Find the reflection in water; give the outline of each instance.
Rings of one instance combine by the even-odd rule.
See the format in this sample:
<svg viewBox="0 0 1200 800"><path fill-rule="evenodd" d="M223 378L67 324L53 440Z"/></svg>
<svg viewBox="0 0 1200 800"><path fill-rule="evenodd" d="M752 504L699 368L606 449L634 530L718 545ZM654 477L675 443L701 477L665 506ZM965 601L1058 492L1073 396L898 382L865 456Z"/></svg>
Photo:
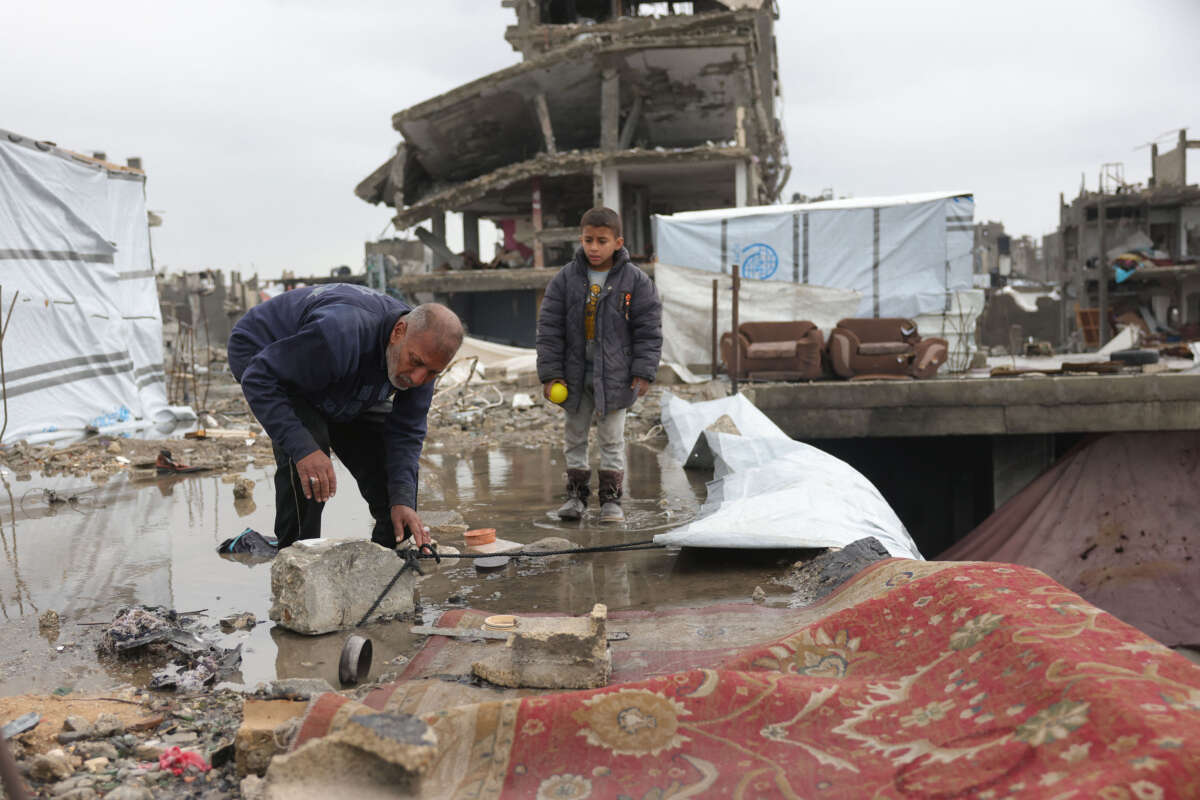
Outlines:
<svg viewBox="0 0 1200 800"><path fill-rule="evenodd" d="M6 568L0 574L0 633L6 640L36 629L36 615L49 608L63 614L64 638L76 636L76 622L108 620L123 605L141 603L191 611L204 609L209 621L248 610L265 623L270 603L270 566L223 559L216 554L217 544L249 527L268 534L273 530L272 467L245 472L260 488L262 502L234 502L233 486L214 474L176 476L157 482L132 483L122 477L97 486L71 478L42 478L11 484L3 477L4 495L0 497L0 552ZM657 448L629 446L624 526L599 526L594 496L589 515L579 522L563 523L551 513L560 503L565 470L562 453L555 447L511 447L453 451L431 442L421 462L422 509L458 509L470 527L494 527L502 538L524 543L558 535L584 547L642 540L692 519L704 494L704 475L688 474ZM517 560L496 573L478 574L471 562L447 560L417 585L426 623L434 623L443 609L467 605L495 611L585 613L598 601L615 611L748 598L756 585L766 583L791 560L787 554L698 556L663 549ZM228 635L226 645L243 644L242 674L250 685L276 677L321 677L336 683L338 658L346 633L307 638L267 625ZM341 492L324 509L326 537L369 538L372 521L365 503L353 490ZM408 634L409 621L367 627L375 649L374 675L392 670L423 641ZM49 488L64 496L87 489L88 507L52 512L45 504L22 511L20 497L31 489ZM22 687L50 689L64 681L53 661L45 671L27 676ZM74 668L96 668L93 655L81 653ZM352 477L335 461L343 486L354 487ZM45 642L32 635L31 651ZM117 669L114 680L131 678Z"/></svg>

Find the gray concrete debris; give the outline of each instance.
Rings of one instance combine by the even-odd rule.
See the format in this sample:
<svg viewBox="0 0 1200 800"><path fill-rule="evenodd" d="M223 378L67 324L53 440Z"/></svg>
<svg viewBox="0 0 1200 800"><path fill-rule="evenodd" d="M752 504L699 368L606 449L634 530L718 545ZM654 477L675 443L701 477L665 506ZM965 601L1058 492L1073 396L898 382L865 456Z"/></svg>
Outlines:
<svg viewBox="0 0 1200 800"><path fill-rule="evenodd" d="M607 686L611 672L611 655L607 646L606 627L607 607L597 603L588 616L579 618L519 618L518 624L503 649L472 665L474 675L495 684L513 688L584 689Z"/></svg>
<svg viewBox="0 0 1200 800"><path fill-rule="evenodd" d="M705 428L706 431L710 431L718 433L725 433L735 435L742 435L733 419L727 413L717 418L715 421Z"/></svg>
<svg viewBox="0 0 1200 800"><path fill-rule="evenodd" d="M829 595L843 583L859 573L864 568L874 562L892 557L875 537L867 537L856 541L843 548L827 550L808 562L797 562L782 581L795 589L790 606L808 605Z"/></svg>
<svg viewBox="0 0 1200 800"><path fill-rule="evenodd" d="M153 794L148 788L131 783L129 784L123 784L105 795L105 800L153 800Z"/></svg>
<svg viewBox="0 0 1200 800"><path fill-rule="evenodd" d="M760 586L756 586L752 594L752 599L754 603L759 604L765 603L767 596L765 590Z"/></svg>
<svg viewBox="0 0 1200 800"><path fill-rule="evenodd" d="M233 493L235 499L245 500L252 498L255 481L240 475L234 482Z"/></svg>
<svg viewBox="0 0 1200 800"><path fill-rule="evenodd" d="M381 713L377 714L363 714L352 717L336 735L342 741L374 754L388 762L416 774L423 774L432 763L437 753L437 738L432 729L421 720L408 714Z"/></svg>
<svg viewBox="0 0 1200 800"><path fill-rule="evenodd" d="M109 713L101 713L93 725L93 731L96 738L105 738L125 733L125 728L124 723L116 715Z"/></svg>
<svg viewBox="0 0 1200 800"><path fill-rule="evenodd" d="M71 777L74 773L74 769L66 753L60 748L55 748L46 753L35 756L30 763L29 774L33 779L45 782L62 780Z"/></svg>
<svg viewBox="0 0 1200 800"><path fill-rule="evenodd" d="M425 526L429 528L432 537L445 539L459 536L467 531L469 527L462 515L455 510L447 511L424 511L420 512L421 519Z"/></svg>
<svg viewBox="0 0 1200 800"><path fill-rule="evenodd" d="M302 699L306 700L321 694L335 691L334 687L326 680L319 678L292 678L272 681L261 685L255 690L255 694L268 699Z"/></svg>
<svg viewBox="0 0 1200 800"><path fill-rule="evenodd" d="M220 619L220 626L223 631L228 633L237 630L246 630L254 628L257 623L255 615L251 612L243 612Z"/></svg>
<svg viewBox="0 0 1200 800"><path fill-rule="evenodd" d="M363 539L325 539L321 540L302 540L280 551L271 569L273 603L268 616L282 626L298 633L313 635L354 628L405 563L392 550ZM388 618L412 612L414 608L413 590L418 576L414 570L407 570L396 582L373 613L372 619Z"/></svg>
<svg viewBox="0 0 1200 800"><path fill-rule="evenodd" d="M352 797L356 800L392 800L397 797L419 796L419 776L341 739L339 732L306 743L295 751L274 757L268 768L261 798L265 800L326 800L330 797Z"/></svg>

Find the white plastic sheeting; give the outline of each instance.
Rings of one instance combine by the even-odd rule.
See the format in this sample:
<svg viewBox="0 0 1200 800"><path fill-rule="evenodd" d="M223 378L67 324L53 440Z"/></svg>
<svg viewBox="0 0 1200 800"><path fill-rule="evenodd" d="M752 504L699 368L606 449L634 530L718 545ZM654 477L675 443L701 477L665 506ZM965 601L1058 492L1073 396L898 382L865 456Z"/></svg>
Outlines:
<svg viewBox="0 0 1200 800"><path fill-rule="evenodd" d="M692 212L653 216L655 250L658 262L716 273L728 272L731 264L738 263L746 280L803 284L855 290L862 296L854 317L915 317L949 310L953 292L972 289L973 196L965 192L950 192Z"/></svg>
<svg viewBox="0 0 1200 800"><path fill-rule="evenodd" d="M116 167L0 130L0 282L5 316L15 292L20 292L4 342L5 380L8 413L5 442L41 433L123 423L135 418L167 418L160 311L151 260L144 192L145 175L139 171Z"/></svg>
<svg viewBox="0 0 1200 800"><path fill-rule="evenodd" d="M732 276L660 263L656 263L654 279L663 305L663 361L673 366L710 364L712 357L712 279L718 279L718 331L731 330ZM776 282L745 281L741 283L739 299L739 322L754 322L809 320L820 328L826 337L840 319L854 315L861 299L859 293L852 290L803 285L782 285Z"/></svg>
<svg viewBox="0 0 1200 800"><path fill-rule="evenodd" d="M790 439L742 395L693 404L667 393L662 414L671 455L684 463L695 450L701 436L715 457L714 480L708 484L708 497L696 520L680 528L654 537L655 543L678 546L725 548L814 548L841 547L868 536L874 537L895 557L922 559L917 547L892 508L873 485L850 465L812 446ZM742 435L704 430L725 414L732 419Z"/></svg>

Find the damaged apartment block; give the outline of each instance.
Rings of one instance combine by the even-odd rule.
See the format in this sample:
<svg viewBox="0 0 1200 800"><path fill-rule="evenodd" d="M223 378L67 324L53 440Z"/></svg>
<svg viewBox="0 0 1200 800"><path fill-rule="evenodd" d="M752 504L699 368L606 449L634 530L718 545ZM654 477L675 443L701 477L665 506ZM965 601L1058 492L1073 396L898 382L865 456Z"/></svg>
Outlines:
<svg viewBox="0 0 1200 800"><path fill-rule="evenodd" d="M525 60L395 114L391 122L402 138L394 157L377 169L355 189L361 199L394 207L397 230L429 222L416 233L434 252L434 266L457 271L481 267L547 267L565 263L573 251L580 215L593 205L606 205L621 213L627 247L636 262L652 256L651 214L773 203L787 179L785 139L777 116L778 76L773 28L777 13L772 0L703 0L653 3L636 0L502 0L518 17L504 36ZM549 279L545 274L481 277L430 281L406 275L405 291L465 292L525 291L530 312L514 307L532 329L535 295ZM463 213L464 253L452 254L444 241L445 212ZM491 220L503 234L502 253L480 255L478 220ZM461 301L452 303L479 334L481 321Z"/></svg>

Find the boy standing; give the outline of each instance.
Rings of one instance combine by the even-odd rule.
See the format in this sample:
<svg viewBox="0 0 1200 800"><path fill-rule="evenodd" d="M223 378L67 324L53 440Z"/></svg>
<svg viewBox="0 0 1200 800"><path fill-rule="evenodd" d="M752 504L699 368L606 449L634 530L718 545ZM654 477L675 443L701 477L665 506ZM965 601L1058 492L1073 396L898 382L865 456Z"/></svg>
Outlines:
<svg viewBox="0 0 1200 800"><path fill-rule="evenodd" d="M621 501L625 464L624 422L626 409L647 392L656 375L662 346L661 303L650 277L630 262L621 233L621 219L615 211L604 207L588 210L581 219L581 246L572 261L563 267L548 284L539 314L536 341L538 375L547 399L554 383L566 385L564 447L567 471L567 500L557 512L561 520L579 520L586 509L590 479L588 440L590 426L595 420L600 454L599 486L600 522L624 522Z"/></svg>

